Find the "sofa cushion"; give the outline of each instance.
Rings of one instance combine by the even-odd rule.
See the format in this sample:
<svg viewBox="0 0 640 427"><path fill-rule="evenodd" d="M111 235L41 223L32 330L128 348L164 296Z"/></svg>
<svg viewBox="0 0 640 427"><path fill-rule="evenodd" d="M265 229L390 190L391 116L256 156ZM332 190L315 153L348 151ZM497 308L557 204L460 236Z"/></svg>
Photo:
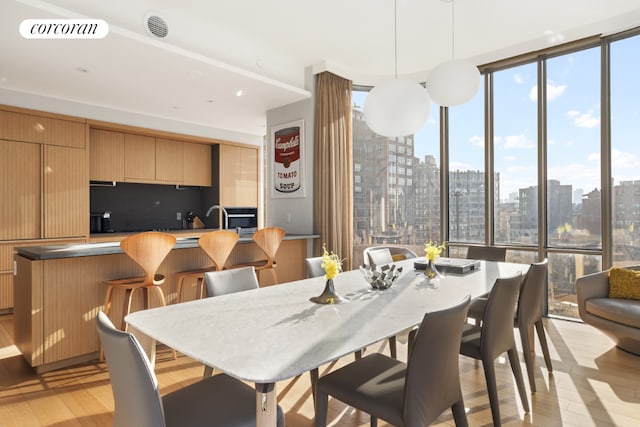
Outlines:
<svg viewBox="0 0 640 427"><path fill-rule="evenodd" d="M622 268L612 267L609 272L609 298L623 298L640 300L640 271L636 271Z"/></svg>
<svg viewBox="0 0 640 427"><path fill-rule="evenodd" d="M593 298L586 301L585 307L587 312L593 315L631 327L640 328L640 300L634 300L615 298Z"/></svg>

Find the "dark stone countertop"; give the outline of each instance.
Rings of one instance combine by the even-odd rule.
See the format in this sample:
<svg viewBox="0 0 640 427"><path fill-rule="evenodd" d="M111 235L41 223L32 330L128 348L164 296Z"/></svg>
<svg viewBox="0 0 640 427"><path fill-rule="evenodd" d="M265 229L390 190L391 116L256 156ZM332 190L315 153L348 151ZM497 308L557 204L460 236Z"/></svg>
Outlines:
<svg viewBox="0 0 640 427"><path fill-rule="evenodd" d="M15 248L15 252L19 255L31 260L43 260L105 255L124 253L121 249L118 240L114 242L104 242L43 246L37 246L19 247ZM198 237L178 237L174 249L198 248ZM320 235L308 234L286 234L283 240L315 239ZM239 244L253 242L251 235L241 235L238 241Z"/></svg>

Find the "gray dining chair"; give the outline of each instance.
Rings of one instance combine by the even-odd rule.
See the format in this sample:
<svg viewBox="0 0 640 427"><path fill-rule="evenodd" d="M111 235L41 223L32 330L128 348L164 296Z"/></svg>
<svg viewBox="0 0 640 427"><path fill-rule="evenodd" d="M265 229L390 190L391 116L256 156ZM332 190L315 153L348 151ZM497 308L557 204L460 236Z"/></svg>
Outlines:
<svg viewBox="0 0 640 427"><path fill-rule="evenodd" d="M467 252L466 258L469 259L480 260L493 261L504 262L506 258L506 248L502 247L488 246L469 246Z"/></svg>
<svg viewBox="0 0 640 427"><path fill-rule="evenodd" d="M157 379L148 358L135 337L130 333L118 330L113 325L107 315L99 311L97 318L98 333L103 346L108 367L114 400L114 427L126 427L130 426L143 427L196 427L205 426L248 427L256 425L256 393L254 389L242 382L222 373L161 396ZM278 405L277 412L277 426L284 427L284 413Z"/></svg>
<svg viewBox="0 0 640 427"><path fill-rule="evenodd" d="M213 297L227 294L259 288L259 284L254 266L247 267L243 267L217 271L213 271L204 273L205 283L208 297Z"/></svg>
<svg viewBox="0 0 640 427"><path fill-rule="evenodd" d="M316 277L320 277L325 275L325 272L322 266L323 257L313 257L311 258L306 258L305 263L307 270L307 275L309 278Z"/></svg>
<svg viewBox="0 0 640 427"><path fill-rule="evenodd" d="M451 408L457 426L468 426L460 384L458 356L461 336L470 300L468 295L462 302L449 309L428 313L424 317L416 335L412 353L407 364L379 353L374 353L321 377L317 385L315 427L325 427L327 423L328 395L371 415L371 427L376 427L378 418L396 426L425 426L434 421L446 408Z"/></svg>
<svg viewBox="0 0 640 427"><path fill-rule="evenodd" d="M460 354L482 361L488 391L494 426L501 426L501 421L494 363L495 359L506 351L522 402L524 410L527 414L530 410L521 370L514 336L513 321L515 313L515 307L522 280L522 274L511 277L497 279L488 296L482 319L482 325L465 324L460 347Z"/></svg>
<svg viewBox="0 0 640 427"><path fill-rule="evenodd" d="M204 273L204 279L208 297L214 297L233 293L255 289L259 289L259 284L256 272L254 266L249 266L225 270L213 271ZM214 369L209 366L205 366L203 376L203 378L207 378L213 375Z"/></svg>
<svg viewBox="0 0 640 427"><path fill-rule="evenodd" d="M535 375L533 364L533 355L531 347L532 340L529 332L535 327L542 350L547 370L552 373L552 364L542 318L543 314L543 298L546 287L548 267L548 259L531 265L522 283L515 312L514 327L518 328L530 386L532 394L536 392ZM473 301L469 310L469 317L478 320L482 318L486 305L487 299L481 298Z"/></svg>
<svg viewBox="0 0 640 427"><path fill-rule="evenodd" d="M374 246L363 249L363 263L370 266L383 265L406 259L417 258L417 254L408 248L401 246Z"/></svg>

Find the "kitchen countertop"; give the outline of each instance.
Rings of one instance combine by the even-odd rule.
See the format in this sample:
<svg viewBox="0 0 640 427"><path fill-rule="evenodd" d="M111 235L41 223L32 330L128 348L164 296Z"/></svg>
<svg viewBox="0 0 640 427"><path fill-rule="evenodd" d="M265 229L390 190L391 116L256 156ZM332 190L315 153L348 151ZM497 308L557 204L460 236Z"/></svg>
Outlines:
<svg viewBox="0 0 640 427"><path fill-rule="evenodd" d="M117 254L124 253L120 247L120 240L124 237L121 235L117 237L114 233L113 238L116 241L104 242L74 244L42 246L16 247L15 252L19 255L31 260L40 260L68 258ZM180 237L176 236L177 240L174 249L182 249L195 248L199 247L198 242L199 236L185 237ZM309 234L286 234L283 240L294 240L319 238L319 235ZM238 241L239 244L253 242L251 233L246 235L241 235ZM206 230L199 230L202 235ZM193 232L198 230L187 230Z"/></svg>

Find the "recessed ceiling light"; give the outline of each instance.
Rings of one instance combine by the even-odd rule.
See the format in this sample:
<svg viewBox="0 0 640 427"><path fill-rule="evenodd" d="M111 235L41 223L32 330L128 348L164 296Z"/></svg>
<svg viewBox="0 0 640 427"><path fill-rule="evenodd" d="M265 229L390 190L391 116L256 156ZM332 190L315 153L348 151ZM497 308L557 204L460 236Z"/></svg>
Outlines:
<svg viewBox="0 0 640 427"><path fill-rule="evenodd" d="M206 102L211 104L215 102L214 101L213 99L207 99Z"/></svg>
<svg viewBox="0 0 640 427"><path fill-rule="evenodd" d="M240 90L236 91L236 96L239 97L243 95L243 90Z"/></svg>
<svg viewBox="0 0 640 427"><path fill-rule="evenodd" d="M82 73L89 73L89 70L87 68L81 67L76 67L76 71Z"/></svg>
<svg viewBox="0 0 640 427"><path fill-rule="evenodd" d="M179 110L180 108L181 107L177 106L173 105L175 106L170 107L175 110Z"/></svg>

